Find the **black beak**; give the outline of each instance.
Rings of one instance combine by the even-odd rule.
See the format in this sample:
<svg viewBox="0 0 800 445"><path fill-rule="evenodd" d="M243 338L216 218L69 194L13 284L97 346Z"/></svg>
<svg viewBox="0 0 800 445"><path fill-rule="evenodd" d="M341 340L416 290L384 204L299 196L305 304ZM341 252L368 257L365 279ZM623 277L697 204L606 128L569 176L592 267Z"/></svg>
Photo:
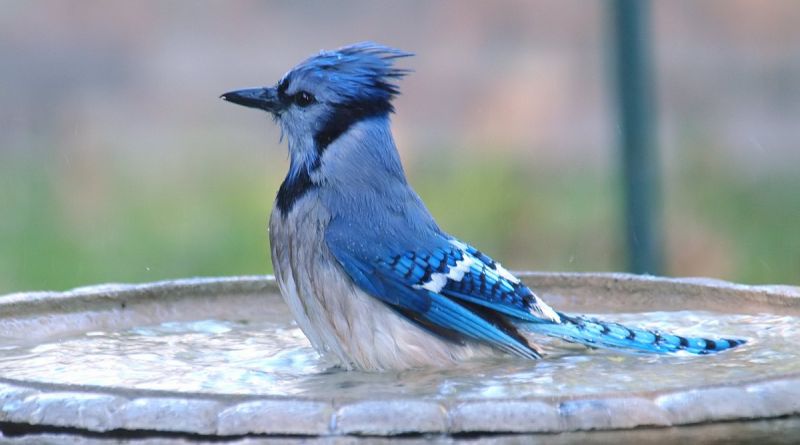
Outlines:
<svg viewBox="0 0 800 445"><path fill-rule="evenodd" d="M248 107L261 109L278 115L283 109L283 105L279 99L275 88L262 87L262 88L243 89L222 94L220 97L224 100L237 104Z"/></svg>

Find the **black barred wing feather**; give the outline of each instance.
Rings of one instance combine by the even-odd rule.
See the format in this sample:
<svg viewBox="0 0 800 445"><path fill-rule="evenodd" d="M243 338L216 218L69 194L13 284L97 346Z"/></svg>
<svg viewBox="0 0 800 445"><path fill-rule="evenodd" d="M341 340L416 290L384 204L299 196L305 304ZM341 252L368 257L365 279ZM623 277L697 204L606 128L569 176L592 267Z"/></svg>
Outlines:
<svg viewBox="0 0 800 445"><path fill-rule="evenodd" d="M455 239L450 239L446 246L428 251L410 251L396 255L384 261L384 265L403 277L407 284L417 289L422 289L493 310L512 317L531 322L560 322L559 315L534 294L530 289L498 263L478 250Z"/></svg>

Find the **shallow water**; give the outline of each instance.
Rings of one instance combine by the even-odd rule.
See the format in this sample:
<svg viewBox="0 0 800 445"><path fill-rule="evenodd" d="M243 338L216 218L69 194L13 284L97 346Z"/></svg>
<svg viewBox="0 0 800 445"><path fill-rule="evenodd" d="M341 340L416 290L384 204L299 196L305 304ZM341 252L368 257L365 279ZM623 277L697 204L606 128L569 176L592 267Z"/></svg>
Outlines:
<svg viewBox="0 0 800 445"><path fill-rule="evenodd" d="M488 362L471 362L450 370L423 370L376 374L343 371L330 368L320 360L299 329L293 324L207 320L191 322L172 322L115 332L88 332L81 335L31 346L0 340L0 377L55 383L94 385L192 392L304 396L316 398L409 396L432 398L480 398L546 396L560 397L638 391L656 391L763 379L800 371L800 318L767 314L757 315L736 315L684 311L596 315L600 318L632 325L671 331L679 335L742 338L749 340L746 345L723 353L709 356L629 354L617 351L593 350L555 340L541 340L548 354L544 360L530 361L513 358Z"/></svg>

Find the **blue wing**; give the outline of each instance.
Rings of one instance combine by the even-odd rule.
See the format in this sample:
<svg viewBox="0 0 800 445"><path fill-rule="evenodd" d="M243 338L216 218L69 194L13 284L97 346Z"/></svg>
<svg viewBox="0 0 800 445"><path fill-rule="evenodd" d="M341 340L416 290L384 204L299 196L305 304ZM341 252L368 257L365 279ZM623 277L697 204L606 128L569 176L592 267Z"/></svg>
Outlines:
<svg viewBox="0 0 800 445"><path fill-rule="evenodd" d="M438 256L443 254L448 262L448 268L432 279L426 275L416 285L436 291L448 296L477 304L521 320L532 322L560 322L560 316L534 294L529 288L494 260L473 247L454 239L450 239L449 243L452 247L442 250L434 256L433 262L438 261Z"/></svg>
<svg viewBox="0 0 800 445"><path fill-rule="evenodd" d="M598 346L636 350L654 353L666 353L683 351L695 354L706 354L725 350L744 344L742 339L710 339L683 337L667 333L634 328L581 316L571 316L557 312L546 305L515 277L490 258L474 248L451 238L443 238L443 242L432 243L437 247L405 250L401 253L377 254L373 257L358 256L342 244L328 241L328 245L336 258L354 281L364 290L428 329L453 339L453 333L489 343L499 348L521 356L535 358L540 356L509 320L519 320L529 331L553 336L594 347ZM380 251L391 250L382 245Z"/></svg>
<svg viewBox="0 0 800 445"><path fill-rule="evenodd" d="M498 264L475 249L442 235L433 248L421 248L371 256L357 254L352 243L338 242L334 236L327 239L328 247L347 273L364 291L388 304L404 315L430 330L449 338L457 338L464 336L491 344L499 348L524 357L537 358L539 354L506 318L505 315L533 322L553 319L546 315L551 309L539 301L532 292Z"/></svg>

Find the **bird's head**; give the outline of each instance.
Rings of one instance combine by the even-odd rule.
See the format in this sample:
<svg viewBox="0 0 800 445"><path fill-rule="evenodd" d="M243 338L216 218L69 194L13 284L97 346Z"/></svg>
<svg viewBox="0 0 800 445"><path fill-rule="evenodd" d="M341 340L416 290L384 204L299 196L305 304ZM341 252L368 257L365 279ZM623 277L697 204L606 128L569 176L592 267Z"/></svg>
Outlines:
<svg viewBox="0 0 800 445"><path fill-rule="evenodd" d="M395 82L410 71L393 67L394 60L412 54L370 42L363 42L314 55L293 68L275 85L229 92L222 95L223 99L240 105L269 111L280 125L284 134L288 137L292 158L306 164L318 162L322 152L354 124L364 119L389 115L394 110L391 101L400 92Z"/></svg>

